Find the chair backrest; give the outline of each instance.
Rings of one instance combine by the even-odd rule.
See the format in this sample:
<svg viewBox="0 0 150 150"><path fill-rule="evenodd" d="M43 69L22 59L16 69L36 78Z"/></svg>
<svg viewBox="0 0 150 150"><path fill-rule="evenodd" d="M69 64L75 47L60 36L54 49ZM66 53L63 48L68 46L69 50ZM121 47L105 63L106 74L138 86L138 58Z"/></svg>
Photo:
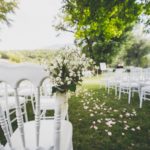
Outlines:
<svg viewBox="0 0 150 150"><path fill-rule="evenodd" d="M42 91L44 96L51 96L52 94L52 88L53 84L51 80L50 79L46 79L46 81L45 79L42 85Z"/></svg>
<svg viewBox="0 0 150 150"><path fill-rule="evenodd" d="M40 132L40 87L43 81L48 77L48 73L44 71L44 70L41 66L34 64L22 63L24 64L17 64L9 66L1 66L0 69L0 82L5 82L11 86L14 90L14 92L16 100L16 108L17 124L21 134L20 135L21 140L23 149L27 149L26 144L25 138L24 127L22 112L21 112L19 99L18 92L18 88L21 81L28 80L31 82L36 89L36 96L35 94L36 102L35 120L36 126L35 124L36 136L36 147L38 150L40 146L39 144L40 134L39 130ZM62 102L59 100L55 102L57 107L55 112L56 120L55 129L57 134L54 142L54 146L59 145L60 131L60 120L61 112L59 109L61 108L59 108ZM1 106L0 107L0 124L4 132L7 142L10 147L10 149L13 149L13 143L11 143L11 142L6 121Z"/></svg>
<svg viewBox="0 0 150 150"><path fill-rule="evenodd" d="M143 80L146 81L150 81L150 68L144 68L143 71Z"/></svg>
<svg viewBox="0 0 150 150"><path fill-rule="evenodd" d="M142 80L142 68L138 67L134 67L130 69L130 80L133 81L138 81Z"/></svg>

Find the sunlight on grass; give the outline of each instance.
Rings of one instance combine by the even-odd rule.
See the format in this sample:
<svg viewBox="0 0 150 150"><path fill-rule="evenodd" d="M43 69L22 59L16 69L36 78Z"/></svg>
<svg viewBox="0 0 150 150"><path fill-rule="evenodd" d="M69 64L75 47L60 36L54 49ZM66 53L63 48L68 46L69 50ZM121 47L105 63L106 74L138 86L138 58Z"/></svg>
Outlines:
<svg viewBox="0 0 150 150"><path fill-rule="evenodd" d="M74 145L74 149L77 150L111 150L129 150L127 149L134 150L143 150L148 150L150 145L148 141L149 141L150 137L150 129L149 131L150 122L148 118L150 118L150 103L145 102L146 104L144 109L139 109L139 102L138 97L139 96L135 95L129 106L127 100L127 95L124 95L121 100L114 96L114 91L112 90L110 95L108 95L105 89L100 87L99 82L100 76L96 77L88 78L84 79L82 86L78 87L77 91L75 95L73 94L69 101L70 105L69 112L71 121L73 125L74 129L74 139L73 137Z"/></svg>

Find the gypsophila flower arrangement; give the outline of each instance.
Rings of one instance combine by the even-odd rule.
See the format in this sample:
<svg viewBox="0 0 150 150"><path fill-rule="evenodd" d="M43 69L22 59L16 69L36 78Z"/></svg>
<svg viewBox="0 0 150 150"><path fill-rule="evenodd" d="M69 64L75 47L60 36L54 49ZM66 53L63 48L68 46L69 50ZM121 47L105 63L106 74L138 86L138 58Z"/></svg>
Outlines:
<svg viewBox="0 0 150 150"><path fill-rule="evenodd" d="M67 90L74 91L76 90L77 83L78 84L82 81L83 73L89 65L92 60L88 58L86 58L84 54L82 54L78 51L68 51L66 52L59 52L59 53L51 62L47 62L47 70L49 73L54 83L53 89L52 92L54 93L58 91L62 93L69 91Z"/></svg>

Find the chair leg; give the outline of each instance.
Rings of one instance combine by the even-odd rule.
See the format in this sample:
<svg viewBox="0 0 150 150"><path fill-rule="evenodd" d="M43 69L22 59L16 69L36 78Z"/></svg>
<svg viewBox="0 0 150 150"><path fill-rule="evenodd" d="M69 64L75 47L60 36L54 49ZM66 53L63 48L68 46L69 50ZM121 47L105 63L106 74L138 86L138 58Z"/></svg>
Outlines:
<svg viewBox="0 0 150 150"><path fill-rule="evenodd" d="M130 104L131 100L131 88L129 88L128 99L128 104Z"/></svg>
<svg viewBox="0 0 150 150"><path fill-rule="evenodd" d="M117 96L117 85L115 85L115 96Z"/></svg>
<svg viewBox="0 0 150 150"><path fill-rule="evenodd" d="M69 121L69 118L68 111L65 117L66 120Z"/></svg>
<svg viewBox="0 0 150 150"><path fill-rule="evenodd" d="M142 108L143 98L143 91L141 91L140 98L140 108Z"/></svg>
<svg viewBox="0 0 150 150"><path fill-rule="evenodd" d="M33 111L34 115L35 113L35 108L33 99L33 95L31 95L31 101L30 99Z"/></svg>
<svg viewBox="0 0 150 150"><path fill-rule="evenodd" d="M121 98L121 87L119 87L119 101Z"/></svg>
<svg viewBox="0 0 150 150"><path fill-rule="evenodd" d="M40 119L46 119L46 110L43 110L40 117L42 118Z"/></svg>
<svg viewBox="0 0 150 150"><path fill-rule="evenodd" d="M12 135L13 131L11 124L11 118L10 120L9 110L6 110L6 116L9 129L10 135Z"/></svg>
<svg viewBox="0 0 150 150"><path fill-rule="evenodd" d="M134 97L134 92L132 92L132 97Z"/></svg>
<svg viewBox="0 0 150 150"><path fill-rule="evenodd" d="M107 87L107 88L107 92L109 95L110 91L109 87Z"/></svg>
<svg viewBox="0 0 150 150"><path fill-rule="evenodd" d="M28 118L26 106L26 101L24 104L24 110L25 120L27 123L28 119Z"/></svg>

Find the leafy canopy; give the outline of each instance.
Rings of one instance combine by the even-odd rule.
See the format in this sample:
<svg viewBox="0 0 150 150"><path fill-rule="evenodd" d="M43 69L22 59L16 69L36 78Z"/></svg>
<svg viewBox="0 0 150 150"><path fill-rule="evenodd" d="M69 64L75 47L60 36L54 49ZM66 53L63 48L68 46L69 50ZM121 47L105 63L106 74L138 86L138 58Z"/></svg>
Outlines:
<svg viewBox="0 0 150 150"><path fill-rule="evenodd" d="M64 0L64 5L62 9L63 15L63 19L56 27L56 29L61 30L73 32L76 39L76 44L80 46L86 54L95 59L97 62L105 60L106 61L111 61L111 58L117 53L116 48L119 45L117 44L122 42L126 36L126 32L131 31L134 25L139 21L139 17L141 14L145 14L149 15L149 2L145 1L139 2L135 0Z"/></svg>

